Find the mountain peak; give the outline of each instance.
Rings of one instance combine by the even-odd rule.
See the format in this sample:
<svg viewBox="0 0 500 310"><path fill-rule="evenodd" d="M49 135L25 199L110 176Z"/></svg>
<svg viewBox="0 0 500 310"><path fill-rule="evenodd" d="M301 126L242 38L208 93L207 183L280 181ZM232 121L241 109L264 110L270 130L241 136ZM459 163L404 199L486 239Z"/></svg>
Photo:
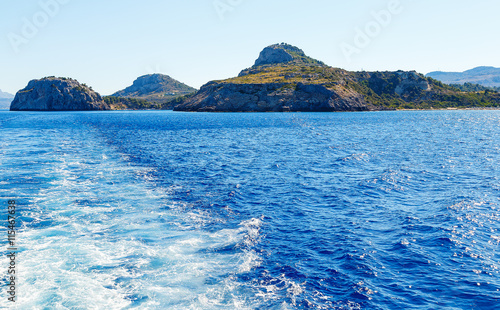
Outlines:
<svg viewBox="0 0 500 310"><path fill-rule="evenodd" d="M155 73L141 76L134 81L132 85L123 90L117 92L112 96L123 97L150 97L150 96L162 98L165 96L170 96L186 94L197 90L164 74Z"/></svg>
<svg viewBox="0 0 500 310"><path fill-rule="evenodd" d="M289 44L285 43L281 43L268 46L260 53L259 57L256 61L254 67L266 65L274 65L293 62L296 63L312 64L319 65L323 65L323 63L307 56L304 51L299 48Z"/></svg>
<svg viewBox="0 0 500 310"><path fill-rule="evenodd" d="M326 67L324 63L308 56L299 48L286 43L277 44L271 45L263 49L253 67L242 70L239 75L241 77L250 74L258 73L269 68L280 66L290 66L288 65Z"/></svg>

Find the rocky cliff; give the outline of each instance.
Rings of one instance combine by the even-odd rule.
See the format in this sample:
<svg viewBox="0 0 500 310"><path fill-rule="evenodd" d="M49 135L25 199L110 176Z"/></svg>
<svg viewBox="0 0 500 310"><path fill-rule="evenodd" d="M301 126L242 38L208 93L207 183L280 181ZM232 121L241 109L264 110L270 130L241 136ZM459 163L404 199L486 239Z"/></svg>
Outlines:
<svg viewBox="0 0 500 310"><path fill-rule="evenodd" d="M371 106L357 93L342 89L330 89L327 85L298 83L294 87L286 83L258 83L249 84L227 83L223 85L214 82L204 85L196 95L175 108L175 110L182 111L225 112L239 112L243 111L262 112L287 112L299 111L310 112L319 111L323 112L332 111L364 111L369 110Z"/></svg>
<svg viewBox="0 0 500 310"><path fill-rule="evenodd" d="M179 101L173 110L182 111L242 112L317 111L361 111L412 108L443 108L450 107L495 106L500 105L500 95L496 93L465 93L413 71L379 72L352 72L327 66L323 63L306 56L302 50L287 44L277 44L266 48L261 52L253 67L243 70L237 77L205 84L195 95Z"/></svg>
<svg viewBox="0 0 500 310"><path fill-rule="evenodd" d="M280 46L272 45L274 46L267 47L260 53L259 58L255 61L255 66L260 66L264 65L273 64L286 63L291 61L294 59L292 55L288 50L284 48L280 48Z"/></svg>
<svg viewBox="0 0 500 310"><path fill-rule="evenodd" d="M11 104L10 111L78 111L101 110L108 110L109 108L100 95L84 84L81 84L77 81L72 79L64 78L47 77L39 80L33 80L29 82L27 87L19 91Z"/></svg>

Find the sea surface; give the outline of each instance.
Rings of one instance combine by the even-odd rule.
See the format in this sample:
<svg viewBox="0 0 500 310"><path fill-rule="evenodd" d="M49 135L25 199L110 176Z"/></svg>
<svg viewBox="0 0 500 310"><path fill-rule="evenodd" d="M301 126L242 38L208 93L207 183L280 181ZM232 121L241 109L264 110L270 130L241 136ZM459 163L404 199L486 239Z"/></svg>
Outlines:
<svg viewBox="0 0 500 310"><path fill-rule="evenodd" d="M233 113L221 114L150 111L37 113L0 111L0 244L0 309L496 309L500 309L500 111L427 111L344 113ZM17 303L7 301L7 200L17 199Z"/></svg>

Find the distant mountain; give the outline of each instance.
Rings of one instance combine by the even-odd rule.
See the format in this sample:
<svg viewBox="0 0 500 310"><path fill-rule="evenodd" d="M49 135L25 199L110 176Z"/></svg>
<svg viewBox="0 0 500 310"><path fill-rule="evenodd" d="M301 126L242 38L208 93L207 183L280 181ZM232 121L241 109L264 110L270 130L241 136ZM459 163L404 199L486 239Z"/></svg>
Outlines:
<svg viewBox="0 0 500 310"><path fill-rule="evenodd" d="M166 103L178 97L196 92L196 89L174 79L167 75L159 74L152 74L139 77L134 81L132 85L123 90L117 92L112 95L114 97L118 97L142 99L151 102L162 104Z"/></svg>
<svg viewBox="0 0 500 310"><path fill-rule="evenodd" d="M9 93L3 92L0 89L0 99L13 99L14 97L15 96Z"/></svg>
<svg viewBox="0 0 500 310"><path fill-rule="evenodd" d="M178 98L174 110L181 111L224 112L295 112L363 111L376 110L487 107L500 107L500 94L495 92L462 92L456 88L427 77L414 71L374 72L352 72L337 68L330 67L319 61L309 57L300 49L289 44L282 43L268 46L261 52L253 67L243 70L238 77L206 83L195 95Z"/></svg>
<svg viewBox="0 0 500 310"><path fill-rule="evenodd" d="M463 72L444 72L438 71L432 72L427 74L427 76L440 81L447 84L458 84L471 83L489 87L500 87L500 68L482 66Z"/></svg>
<svg viewBox="0 0 500 310"><path fill-rule="evenodd" d="M14 95L4 92L3 93L0 89L0 110L4 110L6 109L8 110L13 99L14 99Z"/></svg>

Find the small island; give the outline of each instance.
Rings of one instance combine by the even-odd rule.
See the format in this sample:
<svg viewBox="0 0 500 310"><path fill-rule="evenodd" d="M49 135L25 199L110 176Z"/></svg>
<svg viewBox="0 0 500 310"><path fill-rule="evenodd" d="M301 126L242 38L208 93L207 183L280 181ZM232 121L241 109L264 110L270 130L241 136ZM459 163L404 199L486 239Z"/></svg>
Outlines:
<svg viewBox="0 0 500 310"><path fill-rule="evenodd" d="M110 108L99 94L86 85L80 83L74 79L66 78L47 77L37 80L33 80L28 83L27 87L19 91L12 102L10 108L11 111L82 111L105 110L109 110Z"/></svg>

